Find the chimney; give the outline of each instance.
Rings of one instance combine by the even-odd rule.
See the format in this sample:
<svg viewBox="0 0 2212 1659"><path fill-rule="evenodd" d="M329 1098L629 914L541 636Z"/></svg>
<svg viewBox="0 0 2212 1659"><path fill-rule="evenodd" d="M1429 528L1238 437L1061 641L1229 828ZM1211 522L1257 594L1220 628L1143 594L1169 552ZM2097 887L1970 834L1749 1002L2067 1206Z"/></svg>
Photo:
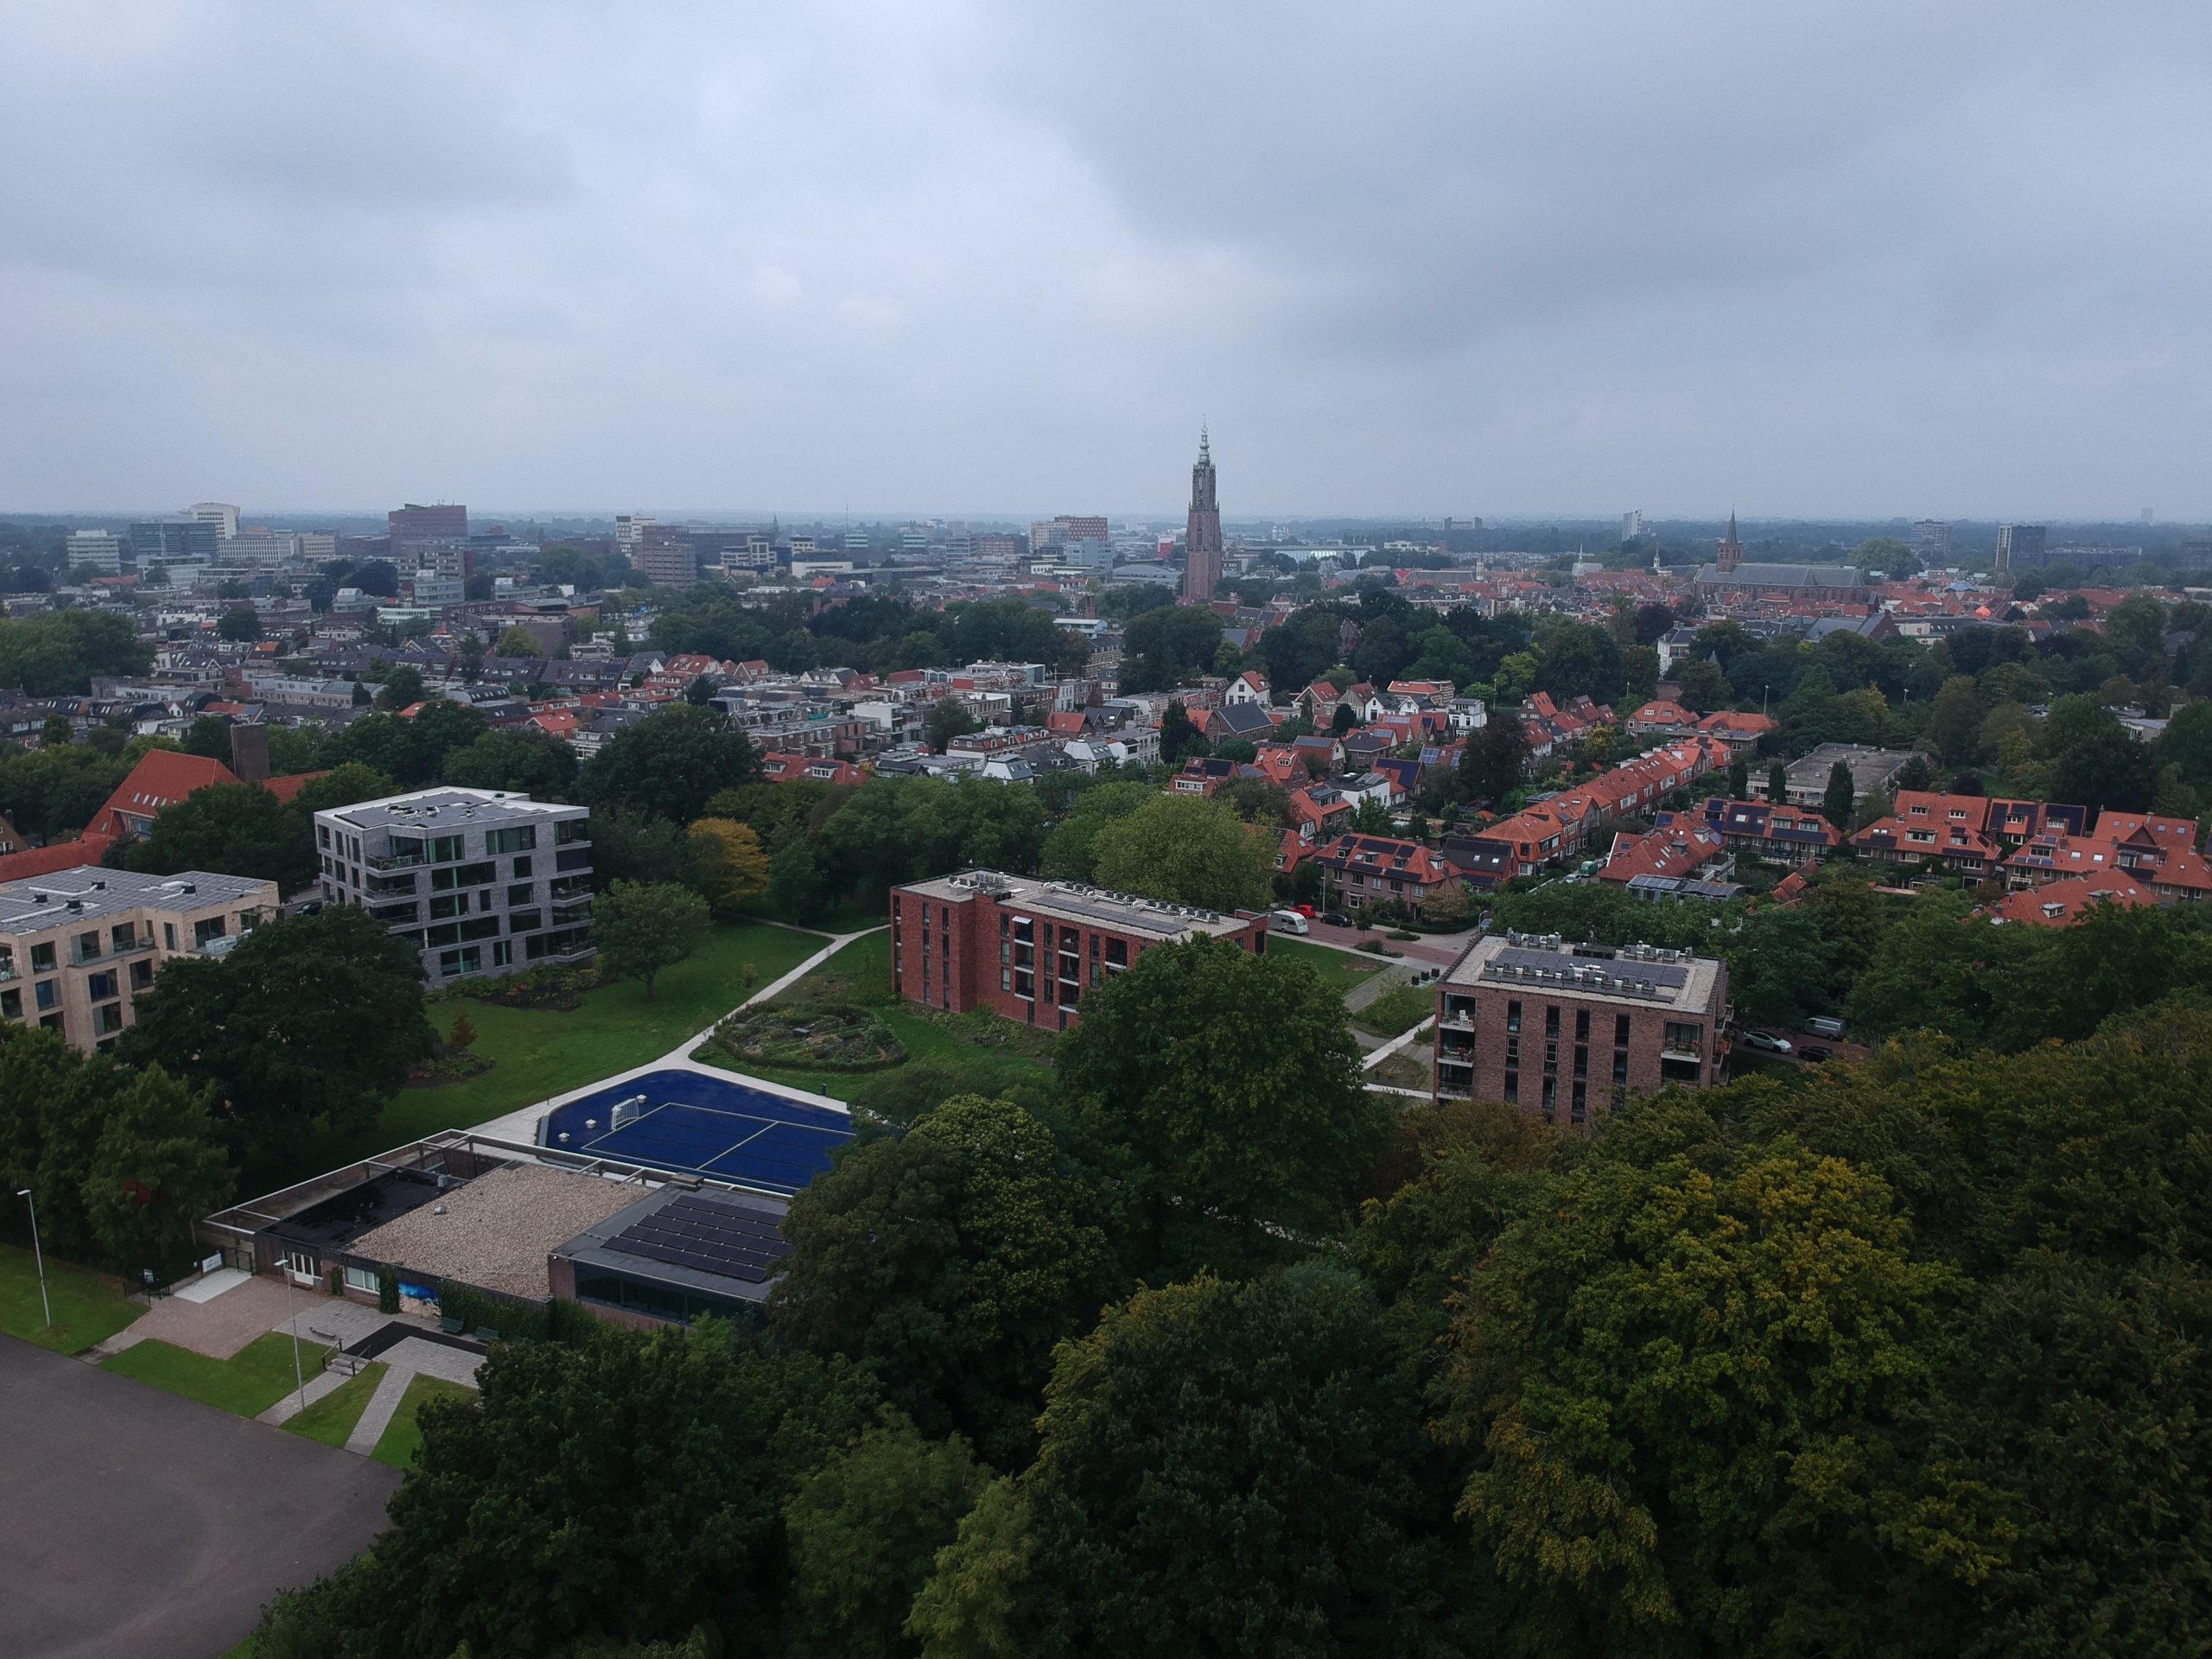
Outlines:
<svg viewBox="0 0 2212 1659"><path fill-rule="evenodd" d="M241 782L263 783L269 779L270 769L268 729L264 723L235 723L231 726L232 771Z"/></svg>

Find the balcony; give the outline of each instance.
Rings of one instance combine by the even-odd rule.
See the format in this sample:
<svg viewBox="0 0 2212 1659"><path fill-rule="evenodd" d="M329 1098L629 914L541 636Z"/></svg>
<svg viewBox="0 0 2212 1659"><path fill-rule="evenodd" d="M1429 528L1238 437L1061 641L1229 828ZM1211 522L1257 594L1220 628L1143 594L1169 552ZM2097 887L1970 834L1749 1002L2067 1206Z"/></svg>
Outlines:
<svg viewBox="0 0 2212 1659"><path fill-rule="evenodd" d="M368 868L378 870L411 868L426 864L429 861L423 851L395 851L365 856L362 861Z"/></svg>
<svg viewBox="0 0 2212 1659"><path fill-rule="evenodd" d="M391 897L401 894L414 895L418 890L418 877L411 874L396 878L371 878L365 884L365 890L371 898Z"/></svg>
<svg viewBox="0 0 2212 1659"><path fill-rule="evenodd" d="M550 924L556 926L587 923L592 918L588 899L565 905L555 904L550 911Z"/></svg>
<svg viewBox="0 0 2212 1659"><path fill-rule="evenodd" d="M556 902L588 901L592 894L592 886L588 879L577 878L553 881L549 891L549 897Z"/></svg>
<svg viewBox="0 0 2212 1659"><path fill-rule="evenodd" d="M410 899L404 902L370 906L369 912L374 920L390 925L412 925L420 919L418 902Z"/></svg>

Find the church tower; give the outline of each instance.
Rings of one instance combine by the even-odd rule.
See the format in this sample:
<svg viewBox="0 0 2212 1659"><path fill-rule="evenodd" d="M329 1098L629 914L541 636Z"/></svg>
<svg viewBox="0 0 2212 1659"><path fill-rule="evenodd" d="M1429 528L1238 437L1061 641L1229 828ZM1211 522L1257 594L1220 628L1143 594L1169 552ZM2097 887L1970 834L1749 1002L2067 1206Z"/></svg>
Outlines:
<svg viewBox="0 0 2212 1659"><path fill-rule="evenodd" d="M1222 574L1223 548L1215 467L1211 459L1208 433L1202 428L1200 448L1192 471L1192 493L1186 520L1186 563L1181 602L1203 606L1211 602Z"/></svg>
<svg viewBox="0 0 2212 1659"><path fill-rule="evenodd" d="M1717 543L1715 564L1716 573L1724 575L1734 571L1741 563L1743 549L1738 537L1736 513L1732 510L1726 537Z"/></svg>

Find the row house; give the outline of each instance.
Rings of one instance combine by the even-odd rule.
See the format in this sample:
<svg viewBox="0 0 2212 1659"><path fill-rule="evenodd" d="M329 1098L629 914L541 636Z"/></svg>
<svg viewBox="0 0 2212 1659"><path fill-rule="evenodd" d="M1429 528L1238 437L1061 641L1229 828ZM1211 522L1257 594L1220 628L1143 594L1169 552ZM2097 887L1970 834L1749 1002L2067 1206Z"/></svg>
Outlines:
<svg viewBox="0 0 2212 1659"><path fill-rule="evenodd" d="M1562 859L1584 853L1607 823L1640 811L1726 764L1726 747L1713 739L1697 737L1670 744L1620 765L1585 783L1536 803L1471 836L1464 863L1474 885L1488 889Z"/></svg>
<svg viewBox="0 0 2212 1659"><path fill-rule="evenodd" d="M842 787L857 787L867 782L869 775L860 766L846 760L813 757L800 753L771 753L761 756L761 772L764 781L777 783L808 781Z"/></svg>
<svg viewBox="0 0 2212 1659"><path fill-rule="evenodd" d="M1658 814L1654 831L1647 836L1617 833L1605 864L1598 874L1599 880L1625 887L1640 879L1665 878L1704 881L1729 873L1734 856L1717 831L1690 814Z"/></svg>
<svg viewBox="0 0 2212 1659"><path fill-rule="evenodd" d="M1994 800L1986 797L1906 791L1898 792L1892 813L1860 830L1852 840L1863 855L1899 864L1935 858L1961 875L1977 877L1995 874L2007 861L2011 841L2032 842L2080 835L2085 810L2075 805Z"/></svg>
<svg viewBox="0 0 2212 1659"><path fill-rule="evenodd" d="M2063 881L2121 874L2139 884L2158 903L2202 899L2212 893L2212 868L2196 846L2196 827L2192 821L2108 811L2099 816L2094 836L2045 834L2031 836L2004 863L2006 884L2016 891L2038 889Z"/></svg>
<svg viewBox="0 0 2212 1659"><path fill-rule="evenodd" d="M1821 815L1808 809L1763 801L1735 800L1714 797L1703 803L1704 822L1733 850L1750 852L1761 858L1796 866L1820 860L1840 843L1840 833Z"/></svg>
<svg viewBox="0 0 2212 1659"><path fill-rule="evenodd" d="M1376 903L1395 899L1417 912L1421 904L1441 892L1463 883L1462 873L1446 856L1419 842L1370 835L1345 834L1318 849L1311 857L1325 872L1325 893L1338 904Z"/></svg>
<svg viewBox="0 0 2212 1659"><path fill-rule="evenodd" d="M2070 876L2036 887L2015 891L1987 910L1992 923L2050 927L2069 926L2081 920L2098 904L2111 904L2125 909L2155 905L2159 901L2152 892L2125 871L2109 870L2100 874Z"/></svg>

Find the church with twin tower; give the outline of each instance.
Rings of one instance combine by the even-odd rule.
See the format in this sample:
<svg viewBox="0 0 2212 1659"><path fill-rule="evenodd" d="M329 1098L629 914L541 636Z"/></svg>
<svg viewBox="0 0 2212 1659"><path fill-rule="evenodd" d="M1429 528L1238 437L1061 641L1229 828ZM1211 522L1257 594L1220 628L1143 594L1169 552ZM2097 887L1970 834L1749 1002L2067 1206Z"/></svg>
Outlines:
<svg viewBox="0 0 2212 1659"><path fill-rule="evenodd" d="M1184 604L1209 605L1223 573L1223 545L1215 468L1210 456L1208 433L1202 428L1200 448L1192 471L1192 493L1186 520L1185 546L1186 562L1181 599Z"/></svg>

